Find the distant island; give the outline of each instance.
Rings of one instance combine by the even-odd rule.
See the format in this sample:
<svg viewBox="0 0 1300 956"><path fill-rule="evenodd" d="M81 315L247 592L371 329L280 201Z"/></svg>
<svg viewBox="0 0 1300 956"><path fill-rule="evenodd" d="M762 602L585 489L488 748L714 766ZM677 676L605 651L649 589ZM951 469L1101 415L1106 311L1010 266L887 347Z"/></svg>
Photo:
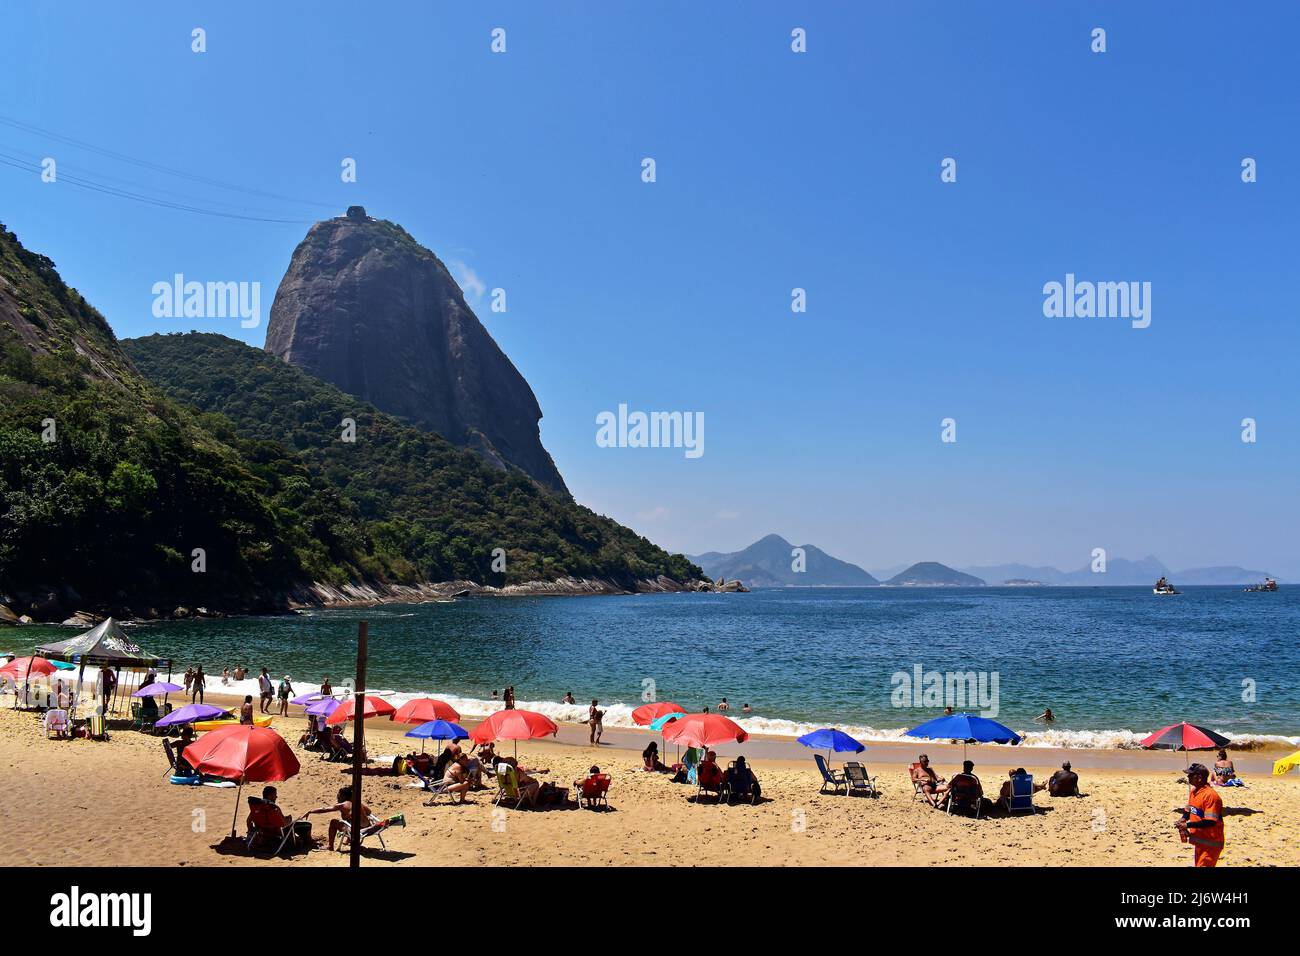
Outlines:
<svg viewBox="0 0 1300 956"><path fill-rule="evenodd" d="M1140 560L1113 558L1107 561L1105 572L1094 572L1090 564L1066 573L1051 566L1031 566L1017 563L962 568L966 573L992 581L1003 581L1009 586L1029 580L1047 586L1148 586L1163 576L1179 585L1243 585L1261 582L1269 576L1265 571L1248 569L1233 565L1191 568L1179 571L1172 570L1156 557L1148 556Z"/></svg>
<svg viewBox="0 0 1300 956"><path fill-rule="evenodd" d="M712 578L739 579L751 588L786 587L861 587L879 585L879 581L860 567L833 557L813 545L795 546L778 534L769 534L740 551L728 553L712 552L686 557Z"/></svg>
<svg viewBox="0 0 1300 956"><path fill-rule="evenodd" d="M962 587L983 587L986 583L983 579L958 571L936 562L918 562L885 582L886 586L901 587L932 587L939 586Z"/></svg>

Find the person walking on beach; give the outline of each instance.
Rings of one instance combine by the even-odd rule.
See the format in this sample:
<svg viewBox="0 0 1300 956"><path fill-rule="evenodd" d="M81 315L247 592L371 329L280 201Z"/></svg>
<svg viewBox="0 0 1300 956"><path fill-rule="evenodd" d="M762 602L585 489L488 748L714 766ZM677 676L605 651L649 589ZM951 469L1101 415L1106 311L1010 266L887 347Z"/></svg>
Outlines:
<svg viewBox="0 0 1300 956"><path fill-rule="evenodd" d="M602 723L603 717L603 711L598 709L598 699L593 699L589 708L590 742L593 745L599 745L603 727Z"/></svg>
<svg viewBox="0 0 1300 956"><path fill-rule="evenodd" d="M294 692L290 680L289 675L285 674L278 687L278 694L279 716L288 716L288 707L290 698Z"/></svg>
<svg viewBox="0 0 1300 956"><path fill-rule="evenodd" d="M194 668L191 666L186 669L183 679L184 691L186 695L190 695L194 674Z"/></svg>
<svg viewBox="0 0 1300 956"><path fill-rule="evenodd" d="M515 709L515 694L513 684L504 689L504 709L509 710Z"/></svg>
<svg viewBox="0 0 1300 956"><path fill-rule="evenodd" d="M274 694L274 690L272 682L269 676L268 669L264 666L258 679L259 684L260 704L261 713L265 714L270 712L269 708Z"/></svg>
<svg viewBox="0 0 1300 956"><path fill-rule="evenodd" d="M1174 810L1182 815L1176 826L1182 841L1194 845L1194 867L1214 868L1225 845L1222 800L1214 788L1209 785L1209 770L1201 763L1194 763L1187 768L1186 777L1191 789L1186 806Z"/></svg>
<svg viewBox="0 0 1300 956"><path fill-rule="evenodd" d="M191 687L192 693L192 703L204 703L205 677L202 665L199 665L195 671Z"/></svg>

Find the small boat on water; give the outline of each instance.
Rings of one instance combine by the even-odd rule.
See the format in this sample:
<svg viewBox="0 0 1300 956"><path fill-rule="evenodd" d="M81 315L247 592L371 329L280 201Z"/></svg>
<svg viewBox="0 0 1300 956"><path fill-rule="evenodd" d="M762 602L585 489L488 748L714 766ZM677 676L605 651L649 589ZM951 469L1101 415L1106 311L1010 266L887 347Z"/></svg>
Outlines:
<svg viewBox="0 0 1300 956"><path fill-rule="evenodd" d="M1264 583L1249 586L1244 589L1246 593L1270 592L1274 592L1278 591L1278 586L1276 580L1270 577Z"/></svg>
<svg viewBox="0 0 1300 956"><path fill-rule="evenodd" d="M1181 593L1170 583L1162 576L1156 583L1153 589L1153 594L1159 596L1176 595Z"/></svg>

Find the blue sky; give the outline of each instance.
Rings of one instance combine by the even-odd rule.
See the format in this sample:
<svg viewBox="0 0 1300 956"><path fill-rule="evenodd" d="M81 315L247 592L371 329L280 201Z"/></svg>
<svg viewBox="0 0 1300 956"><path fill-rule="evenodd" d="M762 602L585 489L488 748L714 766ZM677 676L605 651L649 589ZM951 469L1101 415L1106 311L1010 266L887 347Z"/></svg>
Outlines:
<svg viewBox="0 0 1300 956"><path fill-rule="evenodd" d="M961 565L1015 560L1080 568L1096 546L1119 558L1155 554L1175 568L1232 562L1300 578L1295 488L1300 446L1296 383L1299 66L1291 48L1300 17L1291 3L1239 15L1216 4L950 3L420 3L136 3L130 16L99 3L7 3L0 15L0 54L9 88L0 116L198 176L318 205L229 191L133 165L0 122L0 155L57 159L61 174L128 182L141 192L275 219L318 220L355 203L403 225L462 276L507 290L509 313L479 315L534 388L543 409L542 438L578 499L678 551L733 550L772 530L872 568L926 559ZM306 224L251 222L197 215L93 193L0 165L0 219L103 311L120 337L201 327L262 344L265 332L228 319L156 320L151 285L172 276L261 282L264 312ZM1125 319L1045 318L1042 286L1069 273L1084 279L1152 283L1152 326L1134 330ZM704 412L705 451L597 448L595 415L618 407ZM340 182L342 158L358 160L358 183ZM1242 158L1258 160L1258 183L1241 182ZM942 418L957 420L957 443L940 443ZM792 288L807 289L808 312L791 313ZM1258 442L1241 442L1241 419L1258 420ZM192 28L206 28L208 52L191 53ZM944 157L957 159L957 183L939 181ZM1092 28L1107 29L1107 52L1090 52ZM808 53L790 51L793 28L806 28ZM657 160L657 183L641 182L642 158ZM494 27L506 29L506 54L489 50Z"/></svg>

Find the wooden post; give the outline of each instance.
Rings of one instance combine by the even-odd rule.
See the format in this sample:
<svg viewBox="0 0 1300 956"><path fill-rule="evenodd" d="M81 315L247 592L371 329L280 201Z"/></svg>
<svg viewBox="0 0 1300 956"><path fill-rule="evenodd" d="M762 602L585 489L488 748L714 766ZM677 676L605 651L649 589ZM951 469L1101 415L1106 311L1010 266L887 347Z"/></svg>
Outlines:
<svg viewBox="0 0 1300 956"><path fill-rule="evenodd" d="M367 657L368 621L359 621L359 628L356 675L354 693L354 726L352 792L352 813L349 866L357 869L360 864L361 833L366 824L362 814L362 776L364 741L365 678Z"/></svg>

